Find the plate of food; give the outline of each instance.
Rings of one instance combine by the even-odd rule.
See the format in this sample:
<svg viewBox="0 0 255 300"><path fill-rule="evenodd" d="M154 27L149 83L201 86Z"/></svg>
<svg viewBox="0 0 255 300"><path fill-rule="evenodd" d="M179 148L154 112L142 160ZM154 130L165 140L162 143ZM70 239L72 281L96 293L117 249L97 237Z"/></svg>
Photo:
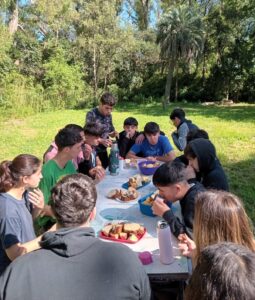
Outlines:
<svg viewBox="0 0 255 300"><path fill-rule="evenodd" d="M136 189L130 187L126 190L127 189L113 189L108 192L107 197L107 198L118 201L123 203L124 202L128 203L131 202L137 201L137 199L139 196L139 194Z"/></svg>
<svg viewBox="0 0 255 300"><path fill-rule="evenodd" d="M127 222L129 221L124 221L122 222L112 223L108 223L100 230L99 235L100 238L113 241L127 243L133 244L138 242L145 234L147 229L143 226L137 223Z"/></svg>
<svg viewBox="0 0 255 300"><path fill-rule="evenodd" d="M124 183L122 186L122 188L128 189L130 187L137 189L139 189L147 185L151 182L151 178L147 176L143 176L139 174L136 175L129 178L128 182Z"/></svg>
<svg viewBox="0 0 255 300"><path fill-rule="evenodd" d="M153 175L157 169L161 164L159 161L153 161L147 160L149 161L142 161L138 163L138 168L139 166L140 172L144 175Z"/></svg>

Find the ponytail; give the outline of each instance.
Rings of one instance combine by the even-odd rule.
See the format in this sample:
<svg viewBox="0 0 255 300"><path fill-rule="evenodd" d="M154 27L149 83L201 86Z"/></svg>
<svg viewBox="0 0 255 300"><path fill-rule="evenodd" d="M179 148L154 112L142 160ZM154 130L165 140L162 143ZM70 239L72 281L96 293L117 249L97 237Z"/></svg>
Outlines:
<svg viewBox="0 0 255 300"><path fill-rule="evenodd" d="M14 158L13 161L3 161L0 165L0 193L7 192L13 187L18 185L19 183L21 178L25 176L30 176L37 172L41 164L41 161L36 157L32 155L28 154L21 154Z"/></svg>
<svg viewBox="0 0 255 300"><path fill-rule="evenodd" d="M0 192L6 192L10 190L14 185L15 183L12 177L10 167L12 163L12 161L5 160L7 161L3 161L0 165Z"/></svg>

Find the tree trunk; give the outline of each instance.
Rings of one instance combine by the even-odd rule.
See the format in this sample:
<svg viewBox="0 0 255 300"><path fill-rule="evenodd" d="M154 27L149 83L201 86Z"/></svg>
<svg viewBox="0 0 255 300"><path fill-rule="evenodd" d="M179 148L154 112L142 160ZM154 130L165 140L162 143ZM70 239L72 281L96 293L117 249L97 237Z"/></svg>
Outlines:
<svg viewBox="0 0 255 300"><path fill-rule="evenodd" d="M96 53L96 48L94 45L93 54L93 96L94 106L98 105L97 104L97 88L98 90L97 83L97 70Z"/></svg>
<svg viewBox="0 0 255 300"><path fill-rule="evenodd" d="M166 82L165 91L165 95L163 103L163 108L165 109L167 108L167 104L169 104L171 95L171 91L172 79L174 70L175 62L174 58L171 58L169 62L167 78Z"/></svg>
<svg viewBox="0 0 255 300"><path fill-rule="evenodd" d="M173 101L177 102L178 100L178 71L179 67L178 69L178 64L177 62L176 68L176 72L175 87L175 100Z"/></svg>
<svg viewBox="0 0 255 300"><path fill-rule="evenodd" d="M10 21L8 26L9 28L9 33L12 35L17 31L18 27L19 14L18 7L18 1L16 1L15 7L13 11L11 13Z"/></svg>

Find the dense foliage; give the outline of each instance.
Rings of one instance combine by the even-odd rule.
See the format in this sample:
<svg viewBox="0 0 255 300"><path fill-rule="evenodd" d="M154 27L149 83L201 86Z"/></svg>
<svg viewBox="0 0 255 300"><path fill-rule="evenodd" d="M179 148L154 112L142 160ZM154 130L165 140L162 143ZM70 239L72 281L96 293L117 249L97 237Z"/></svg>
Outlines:
<svg viewBox="0 0 255 300"><path fill-rule="evenodd" d="M230 100L254 102L255 96L255 2L246 0L116 0L3 0L0 4L0 107L14 112L25 113L56 108L73 108L96 103L103 90L111 90L121 101L144 102L156 98L162 100L165 105L169 101L185 100L189 102Z"/></svg>

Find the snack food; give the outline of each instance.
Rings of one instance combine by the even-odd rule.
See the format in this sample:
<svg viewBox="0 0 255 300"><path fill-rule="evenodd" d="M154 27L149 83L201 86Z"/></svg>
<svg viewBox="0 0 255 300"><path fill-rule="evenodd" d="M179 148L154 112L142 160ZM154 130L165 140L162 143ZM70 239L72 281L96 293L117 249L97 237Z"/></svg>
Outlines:
<svg viewBox="0 0 255 300"><path fill-rule="evenodd" d="M129 178L128 185L130 187L132 187L136 189L150 182L150 178L146 176L142 176L139 174Z"/></svg>
<svg viewBox="0 0 255 300"><path fill-rule="evenodd" d="M153 202L157 196L159 192L158 190L152 194L148 197L147 197L145 201L141 202L145 205L147 205L152 206L153 204Z"/></svg>
<svg viewBox="0 0 255 300"><path fill-rule="evenodd" d="M100 232L100 237L102 238L120 241L130 243L135 243L140 240L143 236L145 234L146 230L144 227L137 223L130 223L120 222L122 223L112 224L108 224L104 226Z"/></svg>
<svg viewBox="0 0 255 300"><path fill-rule="evenodd" d="M142 167L147 168L154 168L160 166L160 163L158 162L154 162L156 163L144 163L142 166Z"/></svg>
<svg viewBox="0 0 255 300"><path fill-rule="evenodd" d="M107 195L108 198L116 200L120 200L124 202L126 202L134 200L138 197L138 193L135 188L129 187L128 190L116 189L110 191Z"/></svg>

